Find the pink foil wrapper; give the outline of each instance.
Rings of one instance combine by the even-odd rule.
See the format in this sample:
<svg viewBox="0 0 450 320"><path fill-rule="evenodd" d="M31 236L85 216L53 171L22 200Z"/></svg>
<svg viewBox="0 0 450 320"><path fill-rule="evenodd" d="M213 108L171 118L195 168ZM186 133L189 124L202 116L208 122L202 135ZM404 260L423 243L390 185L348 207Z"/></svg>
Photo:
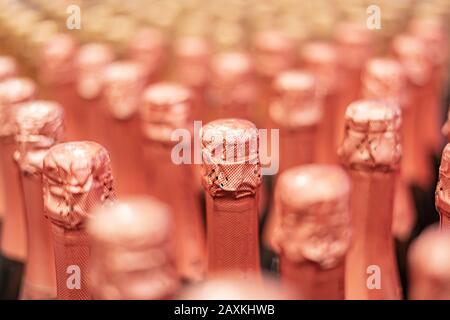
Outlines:
<svg viewBox="0 0 450 320"><path fill-rule="evenodd" d="M91 299L91 295L88 289L87 264L90 256L90 243L85 229L86 221L91 214L91 210L95 207L110 201L114 194L112 186L112 176L108 152L98 143L84 141L58 144L50 149L44 159L43 172L43 187L45 216L51 221L55 254L57 289L57 299L73 299L78 300Z"/></svg>
<svg viewBox="0 0 450 320"><path fill-rule="evenodd" d="M195 281L203 279L205 270L205 237L200 208L197 179L199 179L198 174L191 162L185 163L176 163L175 156L180 155L180 146L186 153L186 148L192 153L191 145L193 128L191 123L193 107L193 97L190 90L179 84L167 82L161 82L149 86L144 93L141 111L141 126L144 138L143 151L146 160L145 171L146 175L145 179L149 182L149 193L168 204L173 212L175 220L175 242L177 266L179 274L188 280ZM183 133L189 133L189 139L184 135L182 141L174 134L176 130L183 130Z"/></svg>
<svg viewBox="0 0 450 320"><path fill-rule="evenodd" d="M408 256L408 274L410 275L409 298L415 300L446 300L450 299L450 276L448 271L450 267L450 252L448 244L450 241L450 233L448 229L444 230L432 226L423 232L413 243L410 248Z"/></svg>
<svg viewBox="0 0 450 320"><path fill-rule="evenodd" d="M298 293L308 299L344 299L344 266L345 256L350 245L351 235L350 212L350 180L345 172L339 166L317 165L307 165L288 169L281 175L277 183L275 205L280 217L274 236L274 246L280 257L280 271L283 282L290 283L295 283Z"/></svg>
<svg viewBox="0 0 450 320"><path fill-rule="evenodd" d="M90 265L90 285L95 299L165 299L173 297L179 286L179 277L176 271L174 251L172 243L173 237L173 219L169 207L151 198L130 198L96 210L88 225L88 230L92 244L92 253Z"/></svg>

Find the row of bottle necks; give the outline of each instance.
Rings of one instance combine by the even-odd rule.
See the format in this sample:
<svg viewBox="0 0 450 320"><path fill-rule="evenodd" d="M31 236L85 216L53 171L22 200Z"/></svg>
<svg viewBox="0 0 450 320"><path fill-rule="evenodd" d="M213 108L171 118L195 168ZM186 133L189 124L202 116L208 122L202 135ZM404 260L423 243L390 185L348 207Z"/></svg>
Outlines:
<svg viewBox="0 0 450 320"><path fill-rule="evenodd" d="M58 35L49 47L60 46L64 58L51 56L46 61L65 61L60 65L42 65L39 89L14 73L3 81L2 113L11 107L25 110L10 117L13 130L2 135L4 195L4 223L2 236L3 270L2 287L9 292L6 297L17 296L22 282L22 298L53 297L56 286L58 298L125 297L140 298L138 293L124 292L136 285L167 287L161 295L144 290L147 297L171 297L181 278L194 282L224 271L239 271L241 276L260 272L260 258L270 257L264 264L269 269L279 260L282 282L294 283L299 295L306 298L401 298L401 293L393 243L393 234L404 245L436 217L429 193L434 192L431 156L440 153L440 98L444 93L446 64L421 66L430 71L418 81L407 67L415 56L427 57L429 48L415 36L401 35L392 43L395 54L390 58L370 58L359 70L343 69L332 82L333 71L323 74L311 67L284 70L275 76L257 76L250 72L251 57L239 52L224 54L216 60L216 80L209 86L184 85L155 82L149 86L151 66L127 61L113 62L106 46L86 45L79 50L92 59L105 58L99 65L70 69L67 62L77 54L76 47L66 35ZM248 118L260 126L279 130L278 154L271 159L279 162L278 180L286 182L275 185L275 177L261 177L259 163L200 166L175 165L171 156L174 145L169 138L173 130L190 127L193 119L201 120L229 146L219 127L242 136L242 128L252 133L255 126L240 120L208 122L217 118ZM146 225L146 217L136 217L126 210L135 224L123 231L123 206L117 205L117 217L104 217L104 225L111 223L110 235L85 232L87 211L97 203L113 199L109 173L114 176L114 188L120 198L132 195L148 194L167 204L174 217L175 232L164 235L165 221L157 231ZM34 101L35 96L56 101L64 110L66 140L94 140L101 144L72 143L45 153L40 152L63 140L60 133L57 106L49 106L48 101ZM154 214L165 210L152 200L124 200L124 205ZM438 197L443 227L447 226L445 178L440 184ZM170 259L159 259L167 254L159 244L174 241L174 266L168 267ZM312 60L318 52L332 52L333 47L326 43L311 43ZM88 262L93 253L94 277L96 284L88 286ZM188 64L186 72L179 72L190 80L199 66ZM153 278L132 279L133 272L159 274ZM328 70L339 70L328 61L312 61L310 65L324 63ZM145 256L137 243L156 251ZM419 281L424 288L414 295L431 294L425 284ZM27 97L8 93L17 86ZM278 253L280 259L272 259L267 248ZM337 165L341 160L347 169L345 175ZM37 140L47 135L52 143ZM411 45L415 48L414 57L409 56ZM23 281L21 273L25 260L26 265ZM118 246L114 239L126 239ZM446 167L443 163L441 169L444 179ZM200 141L204 149L209 140ZM139 222L148 228L139 230ZM426 277L426 265L420 276ZM76 75L78 82L68 81ZM307 180L306 190L300 183ZM351 103L361 97L368 99Z"/></svg>

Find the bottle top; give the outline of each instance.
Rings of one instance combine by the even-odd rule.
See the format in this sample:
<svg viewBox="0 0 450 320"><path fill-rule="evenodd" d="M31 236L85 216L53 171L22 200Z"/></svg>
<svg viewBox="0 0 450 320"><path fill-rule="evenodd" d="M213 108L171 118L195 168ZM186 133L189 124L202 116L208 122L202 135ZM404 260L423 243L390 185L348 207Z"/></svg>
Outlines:
<svg viewBox="0 0 450 320"><path fill-rule="evenodd" d="M189 122L192 116L193 104L193 97L191 91L187 88L179 84L168 82L161 82L149 86L145 91L143 95L143 103L140 111L144 135L149 139L166 143L171 143L171 135L173 131L180 128L189 129Z"/></svg>
<svg viewBox="0 0 450 320"><path fill-rule="evenodd" d="M261 182L261 165L259 159L259 135L255 125L249 121L241 119L221 119L213 121L205 125L201 130L200 135L202 147L202 152L203 184L206 190L214 197L218 197L226 195L231 195L237 198L255 194Z"/></svg>
<svg viewBox="0 0 450 320"><path fill-rule="evenodd" d="M90 277L95 297L105 299L159 299L172 296L178 287L179 281L176 271L171 240L173 229L173 223L169 208L158 201L151 198L142 197L123 200L107 206L97 208L93 213L87 227L92 246Z"/></svg>
<svg viewBox="0 0 450 320"><path fill-rule="evenodd" d="M112 175L109 155L104 147L94 142L86 141L77 141L58 144L49 149L44 159L43 166L43 184L45 215L54 224L66 229L79 229L84 228L85 221L93 207L108 201L114 196Z"/></svg>
<svg viewBox="0 0 450 320"><path fill-rule="evenodd" d="M15 137L18 147L14 157L22 171L30 173L42 173L43 160L49 148L62 140L63 130L63 122L64 112L62 107L58 103L51 101L36 100L18 105L15 111L15 117L16 133Z"/></svg>
<svg viewBox="0 0 450 320"><path fill-rule="evenodd" d="M282 219L275 233L275 238L274 242L277 250L280 254L295 262L301 262L306 260L318 263L323 268L332 268L342 261L349 247L351 238L350 213L349 203L350 199L350 180L345 171L338 166L312 164L289 169L282 173L278 181L276 189L276 209L280 212Z"/></svg>
<svg viewBox="0 0 450 320"><path fill-rule="evenodd" d="M341 161L347 166L354 169L358 168L362 169L388 171L397 169L401 158L400 130L401 118L401 109L396 105L385 101L377 100L360 100L350 104L346 110L345 119L345 133L343 141L338 151Z"/></svg>

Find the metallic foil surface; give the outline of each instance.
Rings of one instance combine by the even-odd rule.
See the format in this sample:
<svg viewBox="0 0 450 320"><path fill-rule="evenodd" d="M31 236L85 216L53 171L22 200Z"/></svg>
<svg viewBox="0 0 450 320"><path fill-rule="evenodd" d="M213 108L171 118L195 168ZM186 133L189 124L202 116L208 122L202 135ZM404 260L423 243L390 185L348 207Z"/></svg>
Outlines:
<svg viewBox="0 0 450 320"><path fill-rule="evenodd" d="M92 99L97 97L100 95L103 85L103 80L104 70L107 65L113 61L114 57L114 53L110 47L101 43L90 43L82 46L79 48L76 58L77 80L77 91L80 96L85 99Z"/></svg>
<svg viewBox="0 0 450 320"><path fill-rule="evenodd" d="M173 219L169 207L154 199L141 197L143 198L130 198L96 210L89 221L88 230L92 243L90 274L91 290L95 299L165 299L173 296L179 286L179 277L176 271L173 244Z"/></svg>
<svg viewBox="0 0 450 320"><path fill-rule="evenodd" d="M2 81L8 78L14 77L18 75L18 66L16 62L13 57L7 56L2 56L4 55L0 56L0 81Z"/></svg>
<svg viewBox="0 0 450 320"><path fill-rule="evenodd" d="M75 230L83 228L86 219L89 215L90 210L96 205L109 200L113 195L112 181L113 181L108 152L100 145L94 142L84 141L80 142L69 142L56 145L50 149L44 159L43 170L43 175L45 214L48 219L54 224L68 230Z"/></svg>
<svg viewBox="0 0 450 320"><path fill-rule="evenodd" d="M401 158L401 149L399 128L401 123L401 110L397 105L379 100L360 100L349 105L346 112L346 125L345 136L341 146L338 151L341 161L350 168L367 168L370 170L378 168L385 170L393 170L397 169Z"/></svg>
<svg viewBox="0 0 450 320"><path fill-rule="evenodd" d="M450 144L447 144L444 149L442 153L441 161L439 169L439 179L436 188L435 197L435 201L436 207L440 215L441 227L445 229L448 229L450 225L450 186Z"/></svg>
<svg viewBox="0 0 450 320"><path fill-rule="evenodd" d="M450 248L448 245L450 241L450 232L448 229L444 230L440 229L433 225L426 230L414 241L409 250L408 259L408 270L410 281L409 298L415 300L446 300L450 299L450 275L448 271L450 268Z"/></svg>
<svg viewBox="0 0 450 320"><path fill-rule="evenodd" d="M205 265L205 240L204 227L202 221L198 190L196 180L200 180L194 166L188 163L175 163L173 159L173 149L182 146L191 150L192 135L182 141L172 140L172 135L175 130L183 129L192 134L193 130L191 121L194 101L191 91L184 86L169 82L163 82L150 85L144 93L141 114L141 123L144 137L143 152L146 160L145 171L151 194L169 205L174 215L175 225L175 241L178 273L184 278L191 281L198 281L204 277Z"/></svg>
<svg viewBox="0 0 450 320"><path fill-rule="evenodd" d="M17 148L14 157L20 167L22 187L25 205L25 212L27 224L27 238L28 254L21 296L24 299L52 299L56 297L56 282L54 256L49 222L44 217L42 185L42 170L44 157L49 148L62 140L63 128L63 108L58 104L52 101L34 100L17 106L15 112L15 124L17 128L15 137Z"/></svg>
<svg viewBox="0 0 450 320"><path fill-rule="evenodd" d="M203 167L203 184L206 191L214 198L232 194L236 198L244 197L250 195L255 195L261 183L260 165L258 152L259 142L258 132L255 126L249 121L241 119L219 119L206 124L202 129L200 134L202 143Z"/></svg>
<svg viewBox="0 0 450 320"><path fill-rule="evenodd" d="M53 146L48 152L44 159L43 172L43 188L45 215L51 222L55 257L57 288L57 298L62 300L71 299L80 300L92 298L88 288L87 265L90 254L90 243L85 228L86 221L91 214L93 208L102 204L109 203L114 196L109 154L101 145L93 142L83 141L63 143Z"/></svg>
<svg viewBox="0 0 450 320"><path fill-rule="evenodd" d="M346 173L337 166L333 166L312 164L288 169L278 178L276 194L277 208L282 216L281 222L276 231L275 240L278 253L297 263L307 260L317 263L323 269L332 268L343 261L350 244L351 235L349 202L350 186L350 181Z"/></svg>
<svg viewBox="0 0 450 320"><path fill-rule="evenodd" d="M203 186L206 192L207 216L208 277L210 277L219 273L231 271L240 273L242 277L246 278L255 273L259 274L258 223L258 211L259 187L261 183L261 177L258 147L259 139L258 132L253 123L242 119L219 119L206 124L201 130L200 134L202 146L203 161L202 166L203 170L202 175Z"/></svg>
<svg viewBox="0 0 450 320"><path fill-rule="evenodd" d="M20 261L24 261L27 255L26 240L26 227L23 201L17 167L13 160L13 155L16 149L14 141L15 128L14 121L14 109L17 104L33 99L35 95L36 90L34 82L27 78L11 78L0 83L0 150L2 177L7 185L5 189L5 214L3 220L3 225L1 245L2 253L13 259Z"/></svg>
<svg viewBox="0 0 450 320"><path fill-rule="evenodd" d="M105 68L103 76L103 92L106 102L106 106L113 118L124 120L131 118L137 111L141 102L141 95L144 89L145 85L144 71L141 65L132 61L128 60L124 61L114 62L110 64Z"/></svg>
<svg viewBox="0 0 450 320"><path fill-rule="evenodd" d="M18 149L14 157L18 163L21 170L30 174L42 174L43 160L49 148L62 140L63 130L63 116L64 112L62 107L58 104L51 101L35 100L30 102L26 102L17 106L14 113L16 129L15 139L18 146Z"/></svg>

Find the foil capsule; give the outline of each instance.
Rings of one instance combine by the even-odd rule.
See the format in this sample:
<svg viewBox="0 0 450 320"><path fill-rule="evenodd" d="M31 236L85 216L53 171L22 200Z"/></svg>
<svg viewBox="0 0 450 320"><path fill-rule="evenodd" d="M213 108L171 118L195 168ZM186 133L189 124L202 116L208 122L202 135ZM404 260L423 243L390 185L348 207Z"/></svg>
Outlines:
<svg viewBox="0 0 450 320"><path fill-rule="evenodd" d="M88 230L92 243L92 256L90 267L91 288L95 299L163 299L172 297L179 286L179 279L175 266L175 259L172 243L173 221L169 207L155 199L142 197L118 201L112 205L97 210L88 224Z"/></svg>
<svg viewBox="0 0 450 320"><path fill-rule="evenodd" d="M450 228L450 144L447 144L444 149L442 153L441 161L439 169L439 179L436 187L435 196L435 202L436 208L440 215L440 222L441 228L448 229Z"/></svg>
<svg viewBox="0 0 450 320"><path fill-rule="evenodd" d="M89 215L90 210L98 204L109 200L113 197L112 176L109 154L102 146L94 142L83 141L81 142L69 142L56 145L50 149L44 159L43 168L44 201L46 210L45 214L50 222L62 228L76 230L84 227L86 219Z"/></svg>
<svg viewBox="0 0 450 320"><path fill-rule="evenodd" d="M344 299L344 261L351 242L350 193L350 180L344 170L337 166L312 164L288 169L281 174L278 180L275 193L275 207L280 217L274 233L273 245L280 258L280 274L283 283L292 284L300 296L310 299Z"/></svg>
<svg viewBox="0 0 450 320"><path fill-rule="evenodd" d="M51 101L36 100L18 105L14 113L15 123L17 128L15 137L17 150L14 154L14 158L19 166L21 182L24 200L25 213L27 228L27 240L28 254L21 294L21 299L52 299L56 297L56 284L54 254L49 223L45 220L42 190L42 176L43 160L49 148L62 140L63 130L63 108L58 104Z"/></svg>
<svg viewBox="0 0 450 320"><path fill-rule="evenodd" d="M450 234L449 230L440 230L435 225L425 230L411 245L408 255L408 271L410 284L409 293L409 298L413 300L446 300L450 299L450 276L448 271L450 267L450 252L448 244L450 240Z"/></svg>
<svg viewBox="0 0 450 320"><path fill-rule="evenodd" d="M52 231L56 270L57 292L57 298L61 300L88 300L92 298L89 288L87 272L87 264L90 258L90 243L85 229L88 218L92 215L92 211L96 206L108 204L114 197L114 192L112 184L112 176L109 155L105 148L94 142L80 141L63 143L53 146L48 152L44 159L43 172L43 185L44 213L50 222Z"/></svg>
<svg viewBox="0 0 450 320"><path fill-rule="evenodd" d="M350 168L379 168L385 170L397 170L401 157L400 130L401 118L401 110L397 105L379 100L361 100L352 103L348 106L345 117L346 124L344 140L338 151L338 154L344 164Z"/></svg>

